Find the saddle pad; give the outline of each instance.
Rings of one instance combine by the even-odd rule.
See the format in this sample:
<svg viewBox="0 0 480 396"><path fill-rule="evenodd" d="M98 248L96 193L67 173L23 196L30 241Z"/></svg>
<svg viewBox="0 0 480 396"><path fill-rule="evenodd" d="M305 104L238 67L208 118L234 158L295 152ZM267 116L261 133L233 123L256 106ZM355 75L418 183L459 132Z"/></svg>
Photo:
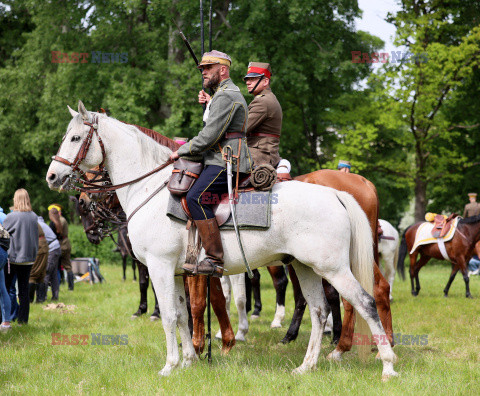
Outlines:
<svg viewBox="0 0 480 396"><path fill-rule="evenodd" d="M238 202L235 206L236 210L237 223L240 229L268 229L271 224L271 208L272 202L277 203L272 195L271 191L265 192L257 191L239 192ZM187 222L188 219L181 205L180 198L176 196L170 195L166 215L171 218ZM234 229L232 217L231 214L227 221L219 229Z"/></svg>
<svg viewBox="0 0 480 396"><path fill-rule="evenodd" d="M415 237L415 241L411 250L410 253L411 254L416 250L418 246L423 245L434 243L437 243L437 239L441 239L445 242L450 241L453 237L455 233L457 226L458 222L462 217L458 217L453 220L452 225L450 229L446 235L442 238L434 238L431 233L434 226L434 224L429 222L425 222L420 225L418 229Z"/></svg>

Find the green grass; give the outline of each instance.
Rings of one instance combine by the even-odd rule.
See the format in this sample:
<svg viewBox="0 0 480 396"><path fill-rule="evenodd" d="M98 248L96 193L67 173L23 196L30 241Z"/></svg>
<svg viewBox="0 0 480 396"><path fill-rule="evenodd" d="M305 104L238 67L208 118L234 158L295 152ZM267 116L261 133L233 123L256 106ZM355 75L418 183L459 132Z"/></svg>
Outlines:
<svg viewBox="0 0 480 396"><path fill-rule="evenodd" d="M354 352L347 353L341 363L330 363L324 358L332 349L329 338L325 337L317 370L303 376L293 376L290 371L301 364L306 350L310 328L309 315L305 316L298 340L288 345L278 345L286 328L270 330L269 325L274 313L274 290L268 273L262 269L263 312L260 319L252 322L247 342L237 344L228 356L220 355L220 342L213 340L213 364L202 361L185 370L180 370L166 378L160 378L157 373L164 366L166 353L164 333L160 322L150 322L147 315L134 321L129 318L139 305L138 283L133 283L130 269L125 284L121 279L121 266L102 265L101 269L108 283L101 285L77 284L74 292L69 292L62 286L59 300L68 305L76 305L72 313L42 310L42 305L32 305L29 326L16 327L6 334L1 334L0 394L192 394L233 394L274 395L307 394L418 395L478 394L480 370L480 323L479 318L480 276L471 278L471 291L476 299L470 300L464 297L464 283L460 277L453 283L448 300L441 296L450 271L446 265L428 265L419 273L422 289L419 296L415 298L410 295L409 282L396 281L394 286L393 321L395 333L428 335L428 346L395 346L399 360L395 367L401 376L385 383L381 382L381 363L374 360L374 353L366 363L361 363ZM98 333L128 335L128 345L104 346L84 345L52 345L52 332L66 335ZM287 320L291 317L293 306L291 285L287 297ZM235 331L238 324L235 313L232 320ZM149 302L154 301L150 290ZM219 328L214 321L214 332ZM149 313L154 309L150 304Z"/></svg>

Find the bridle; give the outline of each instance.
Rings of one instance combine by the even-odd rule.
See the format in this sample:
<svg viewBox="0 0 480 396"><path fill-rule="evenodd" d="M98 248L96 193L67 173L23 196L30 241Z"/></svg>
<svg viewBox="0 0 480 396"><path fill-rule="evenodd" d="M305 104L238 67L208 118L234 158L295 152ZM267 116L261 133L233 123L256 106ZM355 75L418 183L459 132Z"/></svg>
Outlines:
<svg viewBox="0 0 480 396"><path fill-rule="evenodd" d="M143 175L133 180L112 186L110 179L104 166L106 155L104 144L98 132L98 117L95 113L92 118L92 122L84 121L84 125L90 126L87 136L83 142L77 154L72 162L58 155L53 156L52 160L59 162L68 166L74 171L69 177L71 182L83 185L81 187L71 183L68 184L70 189L80 192L92 194L99 194L106 193L113 196L115 190L128 186L144 179L147 177L156 173L173 163L170 159L154 169ZM78 167L86 157L94 136L96 134L102 153L102 160L97 171L90 171L84 172ZM130 214L127 220L127 224L135 213L142 207L162 189L167 185L168 179L158 188ZM88 180L85 173L91 173L95 175L94 179ZM75 173L81 174L76 178Z"/></svg>
<svg viewBox="0 0 480 396"><path fill-rule="evenodd" d="M154 169L143 175L133 180L116 185L112 185L104 167L106 156L105 148L102 140L98 132L98 116L94 114L91 122L83 121L84 125L90 126L88 133L80 148L72 162L58 155L53 156L51 160L59 162L68 166L76 173L80 174L80 177L75 177L72 173L69 177L74 183L78 183L84 186L69 185L70 189L80 192L91 193L108 193L135 183L165 168L174 162L170 159ZM97 138L102 151L102 160L99 166L99 171L86 171L89 173L95 173L100 177L93 180L88 180L84 171L78 167L86 157L92 142L94 134Z"/></svg>
<svg viewBox="0 0 480 396"><path fill-rule="evenodd" d="M86 157L89 149L91 145L94 133L96 134L102 153L102 161L99 166L99 170L103 170L103 166L105 161L105 150L103 142L101 138L98 133L98 115L93 115L91 123L84 120L84 125L90 126L87 136L83 142L72 163L64 158L57 155L53 156L52 160L60 162L72 168L73 171L79 173L83 176L86 174L78 167L81 163ZM59 149L60 151L61 145Z"/></svg>

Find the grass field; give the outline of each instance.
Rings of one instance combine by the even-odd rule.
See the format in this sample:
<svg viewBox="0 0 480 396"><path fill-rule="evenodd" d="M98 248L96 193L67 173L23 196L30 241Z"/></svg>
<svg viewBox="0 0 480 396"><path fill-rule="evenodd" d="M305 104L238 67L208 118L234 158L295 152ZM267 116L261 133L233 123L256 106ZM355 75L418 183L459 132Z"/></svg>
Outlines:
<svg viewBox="0 0 480 396"><path fill-rule="evenodd" d="M422 290L416 299L410 295L409 282L395 281L392 306L394 331L406 335L428 335L428 345L420 346L399 345L394 348L399 359L395 367L400 376L385 383L381 382L381 365L372 355L367 363L361 363L354 352L347 353L341 363L331 363L324 358L332 349L329 336L324 339L317 370L304 376L293 376L290 371L302 363L311 329L309 316L305 315L298 340L290 345L278 345L286 329L270 329L269 324L273 317L275 294L268 272L261 270L263 307L261 319L252 322L246 343L237 344L228 356L220 356L220 342L213 341L213 364L201 361L189 369L179 371L167 378L160 378L157 373L164 366L166 353L165 340L161 322L150 322L147 315L134 321L129 317L137 308L139 299L138 284L132 282L131 269L124 284L119 266L103 265L101 269L107 284L77 284L74 292L69 292L62 286L59 301L76 307L71 312L47 311L40 305L32 305L29 326L16 327L6 334L1 334L0 394L135 394L242 394L265 395L302 394L421 395L479 394L480 358L480 277L471 277L471 290L475 300L464 298L464 283L460 277L453 283L448 300L441 296L450 272L449 266L439 264L426 266L420 273ZM89 335L88 345L52 345L52 332L67 335ZM128 336L128 345L92 345L91 333ZM293 309L292 289L289 285L287 299L287 321L291 316ZM233 326L236 331L237 320L233 314ZM149 302L154 302L150 291ZM219 328L214 321L214 332Z"/></svg>

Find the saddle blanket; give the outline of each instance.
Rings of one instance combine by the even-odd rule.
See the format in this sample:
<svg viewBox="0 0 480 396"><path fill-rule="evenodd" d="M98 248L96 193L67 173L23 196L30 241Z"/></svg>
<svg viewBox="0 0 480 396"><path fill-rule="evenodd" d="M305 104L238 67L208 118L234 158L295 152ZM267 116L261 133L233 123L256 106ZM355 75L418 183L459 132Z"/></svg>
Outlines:
<svg viewBox="0 0 480 396"><path fill-rule="evenodd" d="M444 243L450 241L453 237L455 233L457 226L458 222L462 217L458 217L453 220L451 228L448 232L443 238L434 238L431 233L434 226L434 224L429 222L425 222L419 226L415 237L415 241L410 252L411 255L420 245L424 245L433 243L437 243L439 239L443 240Z"/></svg>
<svg viewBox="0 0 480 396"><path fill-rule="evenodd" d="M277 203L278 198L271 191L265 192L257 191L239 192L238 202L235 206L237 223L240 229L268 229L271 224L271 205ZM180 198L177 196L170 195L167 210L167 215L171 218L187 222L188 219L182 207ZM231 213L229 218L219 229L234 229Z"/></svg>

